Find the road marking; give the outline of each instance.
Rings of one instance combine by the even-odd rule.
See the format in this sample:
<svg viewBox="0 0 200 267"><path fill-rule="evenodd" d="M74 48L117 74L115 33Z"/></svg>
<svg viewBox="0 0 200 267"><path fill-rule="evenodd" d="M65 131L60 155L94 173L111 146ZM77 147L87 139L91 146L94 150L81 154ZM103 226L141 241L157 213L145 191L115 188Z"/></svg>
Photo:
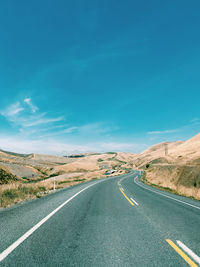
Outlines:
<svg viewBox="0 0 200 267"><path fill-rule="evenodd" d="M168 242L168 243L181 257L192 267L198 267L183 251L174 244L171 240L167 239L166 238L166 242Z"/></svg>
<svg viewBox="0 0 200 267"><path fill-rule="evenodd" d="M176 241L179 246L190 256L200 265L200 257L195 254L194 252L181 242L181 241L178 240Z"/></svg>
<svg viewBox="0 0 200 267"><path fill-rule="evenodd" d="M39 222L29 230L17 240L0 254L0 262L3 260L15 249L24 241L33 233L42 225L49 219L64 206L81 193L86 190L90 187L91 187L98 183L103 182L101 181L90 185L81 190L77 193L71 197L62 204L59 206L48 215ZM103 181L105 181L104 179Z"/></svg>
<svg viewBox="0 0 200 267"><path fill-rule="evenodd" d="M165 197L176 201L181 203L195 208L200 210L200 207L196 206L180 200L176 199L172 197L156 191L146 187L142 185L137 182L136 181L134 178L135 183L139 186L145 189L155 193L161 195Z"/></svg>
<svg viewBox="0 0 200 267"><path fill-rule="evenodd" d="M124 195L124 196L129 202L132 206L134 206L133 202L130 200L122 190L122 188L120 188L121 193Z"/></svg>
<svg viewBox="0 0 200 267"><path fill-rule="evenodd" d="M139 205L133 198L129 198L138 206Z"/></svg>
<svg viewBox="0 0 200 267"><path fill-rule="evenodd" d="M124 189L122 188L121 189L124 193Z"/></svg>

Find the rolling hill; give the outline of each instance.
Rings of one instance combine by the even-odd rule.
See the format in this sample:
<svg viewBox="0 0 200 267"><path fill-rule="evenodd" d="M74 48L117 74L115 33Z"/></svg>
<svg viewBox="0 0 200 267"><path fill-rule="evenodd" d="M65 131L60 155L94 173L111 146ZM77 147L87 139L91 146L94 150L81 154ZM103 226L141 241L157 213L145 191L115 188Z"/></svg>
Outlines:
<svg viewBox="0 0 200 267"><path fill-rule="evenodd" d="M28 192L28 197L25 193L23 198L19 197L17 202L26 199L40 196L41 192L43 194L47 193L53 189L55 178L56 180L56 188L67 187L78 183L112 175L116 175L124 173L132 169L138 169L146 171L143 177L144 182L157 186L166 190L170 190L176 193L200 199L200 133L192 138L186 141L166 142L154 145L140 154L136 154L120 152L96 153L87 153L78 155L62 156L39 154L21 154L0 150L0 195L9 190L18 190L24 187L23 192ZM7 202L2 200L0 199L0 205L5 206Z"/></svg>
<svg viewBox="0 0 200 267"><path fill-rule="evenodd" d="M145 178L147 182L183 195L200 199L200 137L200 133L192 138L186 141L169 142L158 144L148 149L142 153L138 155L137 159L134 162L136 168L145 170L146 177Z"/></svg>

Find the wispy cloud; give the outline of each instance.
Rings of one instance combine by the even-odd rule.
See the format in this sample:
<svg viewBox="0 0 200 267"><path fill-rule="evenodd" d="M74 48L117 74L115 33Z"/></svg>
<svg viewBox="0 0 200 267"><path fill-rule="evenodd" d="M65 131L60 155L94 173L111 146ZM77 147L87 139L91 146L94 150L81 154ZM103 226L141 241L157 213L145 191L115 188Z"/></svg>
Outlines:
<svg viewBox="0 0 200 267"><path fill-rule="evenodd" d="M27 122L23 123L23 126L26 127L30 127L39 125L43 124L47 124L61 121L65 118L62 116L55 118L43 118L39 119L33 118L33 120L29 122L25 121Z"/></svg>
<svg viewBox="0 0 200 267"><path fill-rule="evenodd" d="M25 139L18 137L6 137L0 136L0 148L5 150L12 151L20 153L38 153L55 154L60 155L69 153L80 153L92 151L92 146L88 145L82 145L72 144L61 142L57 140L35 140Z"/></svg>
<svg viewBox="0 0 200 267"><path fill-rule="evenodd" d="M190 121L191 125L195 126L196 125L200 125L200 119L199 118L195 118Z"/></svg>
<svg viewBox="0 0 200 267"><path fill-rule="evenodd" d="M12 151L20 153L41 153L52 154L63 155L80 153L93 152L106 152L110 151L125 152L131 152L136 153L147 148L146 144L133 143L101 142L95 143L97 142L91 142L84 144L77 144L66 142L59 141L55 139L51 139L45 138L47 139L32 140L20 137L16 137L9 136L11 137L0 136L0 148L5 150Z"/></svg>
<svg viewBox="0 0 200 267"><path fill-rule="evenodd" d="M32 103L32 99L30 98L25 98L23 101L19 101L15 103L10 105L0 112L0 114L6 118L9 122L18 127L20 127L20 131L21 130L25 128L35 127L43 125L46 126L47 124L51 124L65 120L63 116L55 117L50 117L44 112L39 112L39 108L35 105Z"/></svg>
<svg viewBox="0 0 200 267"><path fill-rule="evenodd" d="M27 98L25 99L24 100L24 101L30 108L33 113L35 113L38 109L39 108L32 103L32 99L31 98Z"/></svg>
<svg viewBox="0 0 200 267"><path fill-rule="evenodd" d="M149 131L146 133L149 135L155 135L153 136L160 135L160 136L164 135L176 133L187 132L187 131L192 129L196 127L197 129L197 126L200 126L200 119L196 117L197 118L194 118L188 122L188 124L183 125L178 128L174 129L161 130Z"/></svg>
<svg viewBox="0 0 200 267"><path fill-rule="evenodd" d="M101 140L101 139L109 136L109 134L119 129L110 122L95 122L87 124L77 125L73 125L67 124L64 116L50 117L47 112L41 112L39 108L33 104L32 98L26 98L22 100L10 105L4 109L1 113L12 125L12 129L16 128L15 129L16 134L27 139L31 138L38 138L43 141L46 138L55 138L58 140L63 140L65 139L69 141L69 138L83 141L85 140L90 141Z"/></svg>
<svg viewBox="0 0 200 267"><path fill-rule="evenodd" d="M66 135L64 134L69 134L73 133L78 132L78 130L79 128L75 126L71 126L73 127L69 127L62 130L49 132L50 133L43 134L39 137L41 138L52 137ZM56 129L51 129L53 130L57 129L55 128ZM60 126L59 128L61 128ZM47 130L46 132L48 132Z"/></svg>
<svg viewBox="0 0 200 267"><path fill-rule="evenodd" d="M16 129L15 133L7 137L0 135L0 147L7 150L26 153L46 153L55 154L93 152L120 151L135 152L147 147L145 146L134 143L110 142L112 133L119 130L119 128L111 122L100 121L100 122L87 123L80 125L71 125L65 121L65 117L61 115L59 116L52 117L46 112L41 111L38 106L36 106L31 98L26 98L11 104L1 111L0 114L6 118L12 125L12 129ZM104 140L110 140L107 142Z"/></svg>
<svg viewBox="0 0 200 267"><path fill-rule="evenodd" d="M109 124L109 126L107 123L101 122L96 122L94 123L86 124L80 127L79 128L79 132L82 134L90 134L92 133L94 135L99 135L111 132L118 130L118 129L119 128L114 125Z"/></svg>
<svg viewBox="0 0 200 267"><path fill-rule="evenodd" d="M102 152L110 151L121 152L130 152L135 153L139 151L143 150L147 148L147 145L143 143L129 143L111 142L104 142L99 144Z"/></svg>
<svg viewBox="0 0 200 267"><path fill-rule="evenodd" d="M14 103L9 106L4 110L2 110L1 109L0 114L3 116L7 118L10 118L17 115L18 114L25 109L21 106L20 102L15 102L17 103Z"/></svg>
<svg viewBox="0 0 200 267"><path fill-rule="evenodd" d="M194 118L190 121L191 123L198 122L200 121L199 118L195 117L197 118Z"/></svg>
<svg viewBox="0 0 200 267"><path fill-rule="evenodd" d="M42 134L40 137L42 138L47 137L60 136L64 136L67 134L72 134L77 137L83 139L88 139L88 137L96 138L96 139L106 135L108 135L112 132L118 130L118 127L111 125L107 125L106 123L100 122L95 122L97 123L92 123L79 126L71 126L67 125L67 127L61 127L64 129L60 130L59 131L60 126L54 128L56 129L53 129L52 127L52 131L48 133L48 131L46 134Z"/></svg>
<svg viewBox="0 0 200 267"><path fill-rule="evenodd" d="M146 133L149 135L157 135L162 134L160 135L167 134L176 133L180 131L180 129L173 129L169 130L157 131L150 131Z"/></svg>

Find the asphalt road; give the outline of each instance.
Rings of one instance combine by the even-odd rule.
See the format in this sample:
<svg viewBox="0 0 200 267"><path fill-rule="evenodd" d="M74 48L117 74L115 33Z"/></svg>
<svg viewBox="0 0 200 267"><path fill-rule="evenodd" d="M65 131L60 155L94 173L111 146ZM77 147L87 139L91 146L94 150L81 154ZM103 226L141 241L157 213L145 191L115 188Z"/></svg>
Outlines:
<svg viewBox="0 0 200 267"><path fill-rule="evenodd" d="M166 193L142 184L137 177L139 173L134 171L133 173L115 178L109 178L82 184L74 187L61 190L45 197L6 209L0 211L0 266L84 266L88 267L109 266L195 266L199 266L200 244L200 202Z"/></svg>

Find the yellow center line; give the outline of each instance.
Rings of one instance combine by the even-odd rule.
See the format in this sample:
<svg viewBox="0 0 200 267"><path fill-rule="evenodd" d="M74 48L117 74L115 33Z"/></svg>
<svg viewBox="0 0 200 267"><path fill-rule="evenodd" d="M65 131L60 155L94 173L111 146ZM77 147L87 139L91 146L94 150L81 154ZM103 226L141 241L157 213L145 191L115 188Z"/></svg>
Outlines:
<svg viewBox="0 0 200 267"><path fill-rule="evenodd" d="M123 194L125 198L129 201L132 206L134 206L133 202L130 200L122 190L120 187L121 194L122 193Z"/></svg>
<svg viewBox="0 0 200 267"><path fill-rule="evenodd" d="M198 267L185 253L170 240L168 239L166 239L166 243L167 241L169 245L183 258L190 266L194 267Z"/></svg>

